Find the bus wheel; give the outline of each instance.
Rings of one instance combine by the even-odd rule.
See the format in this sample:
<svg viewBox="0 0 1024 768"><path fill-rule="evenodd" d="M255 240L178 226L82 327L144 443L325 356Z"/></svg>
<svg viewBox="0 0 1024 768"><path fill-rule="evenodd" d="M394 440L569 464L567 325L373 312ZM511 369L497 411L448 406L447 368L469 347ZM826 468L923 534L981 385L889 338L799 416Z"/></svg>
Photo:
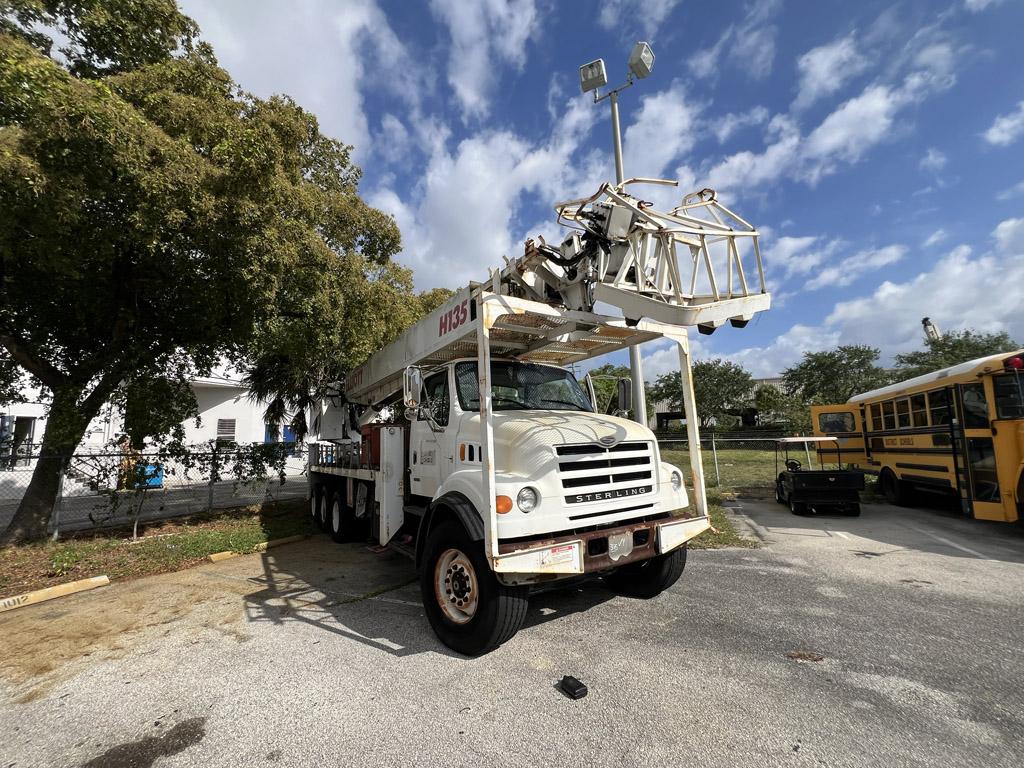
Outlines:
<svg viewBox="0 0 1024 768"><path fill-rule="evenodd" d="M906 502L906 493L903 485L892 471L887 468L882 471L879 480L880 488L888 503L895 505L904 505Z"/></svg>
<svg viewBox="0 0 1024 768"><path fill-rule="evenodd" d="M346 505L344 497L344 490L339 489L332 494L328 520L328 530L334 542L341 542L351 540L354 534L353 511Z"/></svg>
<svg viewBox="0 0 1024 768"><path fill-rule="evenodd" d="M425 548L420 575L422 601L430 624L439 639L451 649L469 656L476 656L489 652L514 636L525 620L528 603L528 588L524 586L510 587L498 582L486 558L482 542L472 541L462 526L454 520L443 520L429 534Z"/></svg>
<svg viewBox="0 0 1024 768"><path fill-rule="evenodd" d="M605 576L605 580L609 587L618 594L641 599L649 599L655 597L675 584L684 572L687 556L687 549L685 545L674 550L647 560L622 566Z"/></svg>

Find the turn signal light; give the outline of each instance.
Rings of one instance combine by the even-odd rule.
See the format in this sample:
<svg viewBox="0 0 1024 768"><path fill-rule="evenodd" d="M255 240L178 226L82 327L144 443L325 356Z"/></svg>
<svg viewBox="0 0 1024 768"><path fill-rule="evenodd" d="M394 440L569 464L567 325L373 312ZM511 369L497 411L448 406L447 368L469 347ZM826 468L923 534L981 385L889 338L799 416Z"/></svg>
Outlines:
<svg viewBox="0 0 1024 768"><path fill-rule="evenodd" d="M500 495L496 497L496 510L498 514L504 514L510 512L513 506L513 500L508 496Z"/></svg>

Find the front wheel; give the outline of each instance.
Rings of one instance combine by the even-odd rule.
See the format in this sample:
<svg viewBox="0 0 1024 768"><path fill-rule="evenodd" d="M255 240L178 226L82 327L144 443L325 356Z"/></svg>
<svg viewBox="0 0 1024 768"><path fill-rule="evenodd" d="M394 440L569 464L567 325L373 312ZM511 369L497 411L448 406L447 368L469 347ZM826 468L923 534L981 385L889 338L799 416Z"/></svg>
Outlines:
<svg viewBox="0 0 1024 768"><path fill-rule="evenodd" d="M469 656L476 656L489 652L514 636L525 620L528 603L528 588L507 586L498 582L485 556L482 542L472 540L460 524L452 520L443 520L428 536L420 573L421 597L431 626L440 640L451 649Z"/></svg>
<svg viewBox="0 0 1024 768"><path fill-rule="evenodd" d="M605 581L613 591L626 596L644 599L653 598L676 583L682 574L685 567L687 556L687 549L684 545L672 551L643 561L622 566L606 576Z"/></svg>

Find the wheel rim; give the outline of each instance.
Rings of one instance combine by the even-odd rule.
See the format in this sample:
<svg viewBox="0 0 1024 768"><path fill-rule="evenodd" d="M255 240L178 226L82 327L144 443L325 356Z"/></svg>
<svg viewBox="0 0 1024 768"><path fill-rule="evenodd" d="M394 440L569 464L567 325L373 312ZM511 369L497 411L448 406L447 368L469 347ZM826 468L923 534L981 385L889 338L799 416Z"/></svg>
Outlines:
<svg viewBox="0 0 1024 768"><path fill-rule="evenodd" d="M311 517L316 518L318 511L318 501L317 494L314 493L311 497L310 502L310 511Z"/></svg>
<svg viewBox="0 0 1024 768"><path fill-rule="evenodd" d="M320 504L318 510L318 521L322 523L326 522L326 514L327 510L326 510L328 502L327 498L323 497L325 498L321 498Z"/></svg>
<svg viewBox="0 0 1024 768"><path fill-rule="evenodd" d="M340 532L341 521L340 504L337 500L333 503L332 510L332 531L336 533Z"/></svg>
<svg viewBox="0 0 1024 768"><path fill-rule="evenodd" d="M468 557L458 549L448 549L438 559L435 566L435 595L439 605L447 618L457 624L465 624L475 616L479 603L479 583L472 564Z"/></svg>

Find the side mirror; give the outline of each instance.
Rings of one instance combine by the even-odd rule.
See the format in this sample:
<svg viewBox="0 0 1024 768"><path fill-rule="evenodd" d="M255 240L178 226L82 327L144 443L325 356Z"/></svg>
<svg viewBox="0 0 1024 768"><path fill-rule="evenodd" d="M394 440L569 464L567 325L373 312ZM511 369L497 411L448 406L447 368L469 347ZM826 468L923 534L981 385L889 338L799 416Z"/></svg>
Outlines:
<svg viewBox="0 0 1024 768"><path fill-rule="evenodd" d="M404 403L407 408L417 408L421 402L421 396L423 388L423 375L421 369L415 366L410 366L404 369L403 382L403 399Z"/></svg>
<svg viewBox="0 0 1024 768"><path fill-rule="evenodd" d="M617 385L617 409L620 411L630 411L632 408L632 381L629 379L618 379L616 383Z"/></svg>

